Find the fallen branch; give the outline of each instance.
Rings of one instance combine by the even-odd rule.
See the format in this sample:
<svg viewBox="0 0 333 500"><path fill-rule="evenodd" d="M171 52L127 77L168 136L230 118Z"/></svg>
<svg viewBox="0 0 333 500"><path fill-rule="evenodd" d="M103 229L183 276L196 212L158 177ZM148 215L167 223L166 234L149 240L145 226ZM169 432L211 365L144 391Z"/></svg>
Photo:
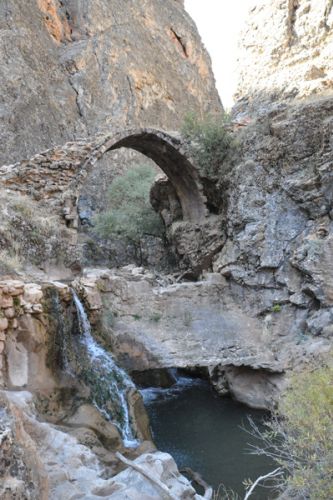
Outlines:
<svg viewBox="0 0 333 500"><path fill-rule="evenodd" d="M213 489L208 485L200 475L199 473L195 472L190 468L189 467L185 467L180 470L181 473L185 473L190 476L191 480L203 488L205 493L204 492L203 498L206 500L211 500L212 498L213 493Z"/></svg>
<svg viewBox="0 0 333 500"><path fill-rule="evenodd" d="M244 498L244 500L247 500L251 495L256 486L260 483L259 482L270 477L274 477L281 474L282 472L280 467L273 471L263 476L258 477L247 492Z"/></svg>
<svg viewBox="0 0 333 500"><path fill-rule="evenodd" d="M155 476L152 474L148 472L142 467L134 462L130 460L125 458L120 452L116 452L115 454L118 459L122 462L129 467L133 468L135 470L140 473L149 480L155 485L160 488L168 499L175 500L179 500L179 498L173 495L170 491L168 487L163 483Z"/></svg>

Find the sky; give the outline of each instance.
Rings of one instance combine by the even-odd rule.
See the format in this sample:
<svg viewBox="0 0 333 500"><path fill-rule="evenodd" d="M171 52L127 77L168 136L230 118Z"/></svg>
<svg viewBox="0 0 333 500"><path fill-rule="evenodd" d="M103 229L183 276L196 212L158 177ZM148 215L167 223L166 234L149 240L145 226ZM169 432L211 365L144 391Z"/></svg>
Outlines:
<svg viewBox="0 0 333 500"><path fill-rule="evenodd" d="M230 108L233 103L232 96L236 89L236 53L238 37L239 32L243 24L250 4L253 0L208 0L185 0L185 7L188 12L195 21L205 46L211 56L216 85L225 108Z"/></svg>

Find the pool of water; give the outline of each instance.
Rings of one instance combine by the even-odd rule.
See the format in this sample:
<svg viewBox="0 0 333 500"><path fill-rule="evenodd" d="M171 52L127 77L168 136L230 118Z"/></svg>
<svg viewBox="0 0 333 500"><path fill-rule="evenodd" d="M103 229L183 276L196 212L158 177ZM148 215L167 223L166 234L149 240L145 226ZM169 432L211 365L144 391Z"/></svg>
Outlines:
<svg viewBox="0 0 333 500"><path fill-rule="evenodd" d="M221 483L240 494L241 499L244 495L244 487L242 483L244 479L255 479L277 467L268 458L249 454L249 444L255 444L256 440L242 429L242 426L249 427L247 417L251 416L258 424L266 416L263 412L250 409L228 398L221 398L212 388L208 382L203 380L180 377L176 385L169 389L148 388L141 391L150 420L153 436L155 443L160 450L170 453L174 458L179 468L188 467L197 472L217 491ZM257 488L252 498L258 500L266 500L276 498L271 491L264 488Z"/></svg>

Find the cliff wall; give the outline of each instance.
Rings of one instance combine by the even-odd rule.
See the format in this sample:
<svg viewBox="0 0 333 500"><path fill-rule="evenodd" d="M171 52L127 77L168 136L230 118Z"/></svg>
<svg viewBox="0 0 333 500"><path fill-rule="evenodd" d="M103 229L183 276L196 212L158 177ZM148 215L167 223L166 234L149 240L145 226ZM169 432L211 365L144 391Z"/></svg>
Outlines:
<svg viewBox="0 0 333 500"><path fill-rule="evenodd" d="M246 25L240 38L238 64L239 81L236 95L237 99L246 98L255 103L255 107L260 107L263 102L281 99L291 99L314 95L330 94L333 90L333 66L332 57L333 35L333 3L329 0L258 0L253 2L247 18Z"/></svg>
<svg viewBox="0 0 333 500"><path fill-rule="evenodd" d="M82 0L9 0L0 4L0 54L1 58L0 79L1 92L0 101L0 165L20 160L49 147L71 140L102 132L109 132L118 127L152 125L171 130L176 130L185 111L191 109L200 112L220 110L221 106L215 87L210 61L193 22L184 9L183 3L175 0L96 0L89 2Z"/></svg>

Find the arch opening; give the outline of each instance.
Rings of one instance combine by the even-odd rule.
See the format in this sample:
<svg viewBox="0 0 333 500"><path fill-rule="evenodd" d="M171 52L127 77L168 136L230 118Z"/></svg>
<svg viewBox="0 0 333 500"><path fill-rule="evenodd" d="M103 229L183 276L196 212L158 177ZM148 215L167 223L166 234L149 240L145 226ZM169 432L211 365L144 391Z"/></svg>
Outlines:
<svg viewBox="0 0 333 500"><path fill-rule="evenodd" d="M122 148L129 148L138 151L155 162L166 175L172 184L176 192L180 202L183 214L183 219L192 222L199 222L207 215L207 209L199 176L196 169L181 150L181 142L174 137L166 133L159 131L145 129L145 130L123 132L106 141L98 151L93 163L102 157L106 152Z"/></svg>

